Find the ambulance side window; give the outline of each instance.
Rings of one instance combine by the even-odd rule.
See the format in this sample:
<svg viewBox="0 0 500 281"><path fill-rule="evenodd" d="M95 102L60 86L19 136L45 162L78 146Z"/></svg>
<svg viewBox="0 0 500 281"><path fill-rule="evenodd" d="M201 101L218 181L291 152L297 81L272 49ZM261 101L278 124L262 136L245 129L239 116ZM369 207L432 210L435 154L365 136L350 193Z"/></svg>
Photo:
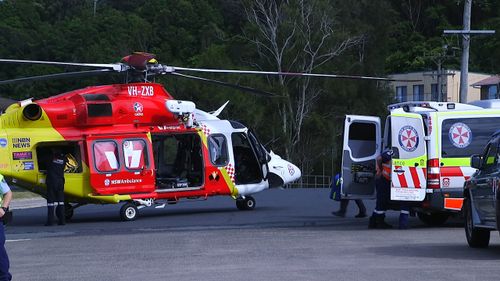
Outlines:
<svg viewBox="0 0 500 281"><path fill-rule="evenodd" d="M97 141L93 143L94 162L96 169L100 172L113 172L119 170L118 151L118 147L116 142L112 141Z"/></svg>
<svg viewBox="0 0 500 281"><path fill-rule="evenodd" d="M349 128L348 145L351 150L353 158L362 158L371 156L377 153L376 148L377 148L376 139L376 123L368 123L356 122L351 124Z"/></svg>
<svg viewBox="0 0 500 281"><path fill-rule="evenodd" d="M461 118L447 119L443 121L441 128L442 158L467 158L474 154L481 154L484 148L500 122L500 118L496 117L487 117L482 118Z"/></svg>
<svg viewBox="0 0 500 281"><path fill-rule="evenodd" d="M227 141L224 135L220 134L214 134L209 136L208 140L208 144L210 156L210 162L216 166L223 166L227 165L228 161L228 154Z"/></svg>

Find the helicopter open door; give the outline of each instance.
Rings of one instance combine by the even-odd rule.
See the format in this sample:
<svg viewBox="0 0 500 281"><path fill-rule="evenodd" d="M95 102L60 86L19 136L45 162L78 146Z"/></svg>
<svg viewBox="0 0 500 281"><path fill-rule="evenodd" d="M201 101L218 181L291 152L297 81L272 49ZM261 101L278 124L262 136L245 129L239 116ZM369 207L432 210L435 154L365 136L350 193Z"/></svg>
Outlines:
<svg viewBox="0 0 500 281"><path fill-rule="evenodd" d="M268 155L254 134L250 130L248 133L242 132L235 132L231 134L232 149L234 154L235 168L235 183L241 196L258 192L268 187L267 180L269 171L268 164Z"/></svg>
<svg viewBox="0 0 500 281"><path fill-rule="evenodd" d="M391 194L391 200L412 201L420 201L424 200L426 193L426 176L427 154L426 142L424 138L425 134L423 120L420 114L404 112L406 113L392 113L390 117L391 119L391 138L393 154L392 159L392 167L391 179L392 183Z"/></svg>
<svg viewBox="0 0 500 281"><path fill-rule="evenodd" d="M369 116L346 115L344 126L342 163L342 171L341 198L346 199L367 199L375 197L375 187L376 157L380 154L381 140L381 123L379 117Z"/></svg>
<svg viewBox="0 0 500 281"><path fill-rule="evenodd" d="M155 189L154 166L152 159L151 148L151 143L145 134L128 134L126 135L95 135L86 137L86 144L89 162L90 176L90 183L95 192L102 195L117 194L124 194L144 192L153 192Z"/></svg>

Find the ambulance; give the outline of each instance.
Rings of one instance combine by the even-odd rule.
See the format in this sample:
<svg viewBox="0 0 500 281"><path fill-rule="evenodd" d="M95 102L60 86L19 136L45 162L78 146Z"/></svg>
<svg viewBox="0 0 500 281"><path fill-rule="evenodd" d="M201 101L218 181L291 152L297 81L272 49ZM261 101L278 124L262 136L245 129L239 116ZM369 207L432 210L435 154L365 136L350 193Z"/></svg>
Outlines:
<svg viewBox="0 0 500 281"><path fill-rule="evenodd" d="M383 150L393 150L391 181L391 201L400 201L411 206L421 220L428 225L441 225L452 215L460 212L463 202L463 184L476 170L470 166L470 155L480 154L493 133L500 128L500 100L482 100L465 104L449 102L407 102L388 105L389 113L383 127L380 117L372 116L347 115L345 119L342 164L342 172L341 199L375 199L375 172L376 158Z"/></svg>

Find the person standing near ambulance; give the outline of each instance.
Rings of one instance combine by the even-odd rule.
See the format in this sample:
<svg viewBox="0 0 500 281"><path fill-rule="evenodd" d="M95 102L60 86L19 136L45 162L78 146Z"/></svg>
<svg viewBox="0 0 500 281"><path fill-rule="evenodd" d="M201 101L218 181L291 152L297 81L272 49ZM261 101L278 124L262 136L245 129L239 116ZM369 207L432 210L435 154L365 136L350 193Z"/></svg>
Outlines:
<svg viewBox="0 0 500 281"><path fill-rule="evenodd" d="M386 229L392 228L392 225L385 222L385 214L390 204L391 180L392 159L393 151L391 150L386 150L377 158L376 173L376 206L369 220L369 228ZM399 229L408 229L409 211L409 207L405 204L400 204Z"/></svg>
<svg viewBox="0 0 500 281"><path fill-rule="evenodd" d="M65 156L61 152L57 150L53 150L52 154L52 158L49 162L47 166L46 184L47 188L47 211L48 209L46 226L51 226L54 221L54 212L55 210L59 225L64 225L65 223L64 191L64 186L65 182L64 175L64 169L67 161Z"/></svg>
<svg viewBox="0 0 500 281"><path fill-rule="evenodd" d="M7 252L5 248L5 242L6 240L5 235L5 231L3 223L0 223L0 245L1 243L0 250L0 281L8 280L12 280L12 276L9 272L10 265L8 256ZM12 192L9 187L4 178L0 173L0 189L1 193L0 200L1 204L0 213L0 219L3 219L5 214L8 212L9 206L12 199Z"/></svg>

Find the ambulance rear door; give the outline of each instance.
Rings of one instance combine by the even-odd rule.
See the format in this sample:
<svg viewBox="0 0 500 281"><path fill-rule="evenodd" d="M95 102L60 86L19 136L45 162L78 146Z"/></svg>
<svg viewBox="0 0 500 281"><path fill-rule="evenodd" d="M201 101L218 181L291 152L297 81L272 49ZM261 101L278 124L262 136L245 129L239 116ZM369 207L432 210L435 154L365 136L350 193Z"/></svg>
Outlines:
<svg viewBox="0 0 500 281"><path fill-rule="evenodd" d="M393 112L391 115L391 140L393 153L391 178L392 182L391 195L391 200L410 201L423 201L426 193L426 183L427 151L423 119L420 114L403 112Z"/></svg>
<svg viewBox="0 0 500 281"><path fill-rule="evenodd" d="M381 140L381 123L379 117L371 116L346 115L344 126L343 141L342 169L341 174L342 178L341 191L341 198L346 199L369 199L375 197L375 175L376 157L380 154Z"/></svg>

